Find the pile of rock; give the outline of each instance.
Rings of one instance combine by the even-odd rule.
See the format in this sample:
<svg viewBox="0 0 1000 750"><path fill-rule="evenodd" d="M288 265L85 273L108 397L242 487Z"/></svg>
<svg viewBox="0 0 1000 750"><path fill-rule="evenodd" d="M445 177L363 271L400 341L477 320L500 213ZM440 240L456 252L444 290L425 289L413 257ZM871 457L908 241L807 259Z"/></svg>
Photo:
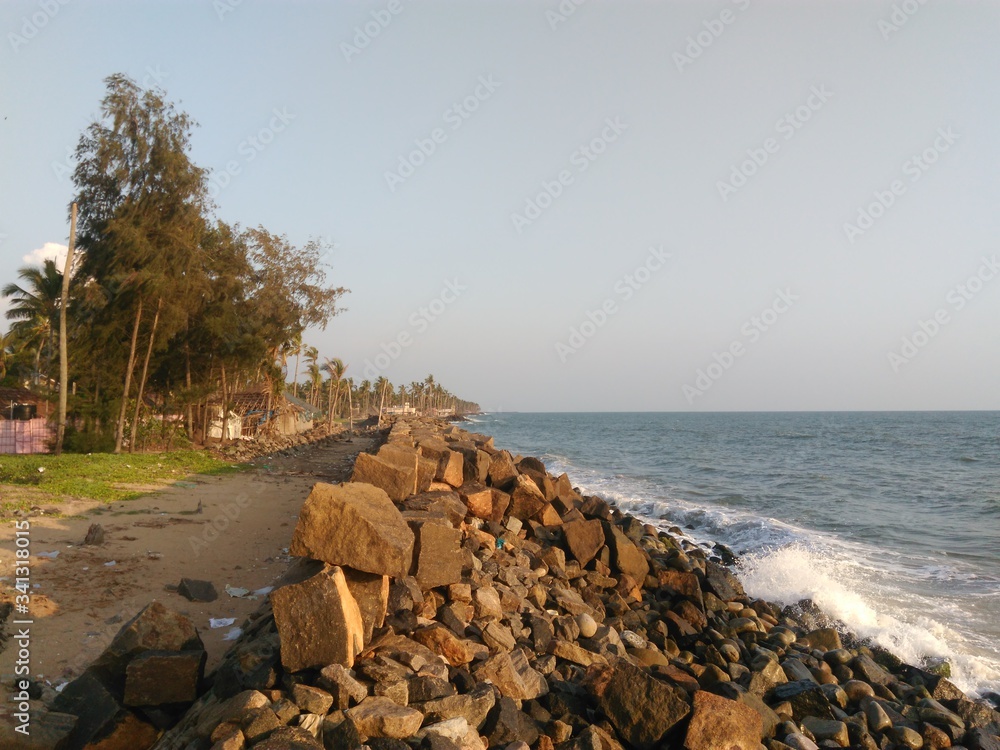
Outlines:
<svg viewBox="0 0 1000 750"><path fill-rule="evenodd" d="M224 460L242 462L266 455L286 455L316 444L322 444L346 438L346 429L338 423L331 429L324 424L317 426L306 432L294 435L263 435L247 440L237 440L215 449L218 456Z"/></svg>
<svg viewBox="0 0 1000 750"><path fill-rule="evenodd" d="M819 747L1000 749L1000 712L969 699L943 676L895 662L884 652L845 647L837 630L819 626L814 617L749 598L726 566L674 530L668 534L620 513L599 497L579 495L566 476L551 476L541 461L495 449L492 439L429 420L397 421L377 455L359 455L351 484L316 486L303 507L290 549L300 558L211 678L212 687L155 746L159 750L350 750L366 745L373 750L477 750L510 746L540 750L641 750L682 745L689 750L812 750Z"/></svg>

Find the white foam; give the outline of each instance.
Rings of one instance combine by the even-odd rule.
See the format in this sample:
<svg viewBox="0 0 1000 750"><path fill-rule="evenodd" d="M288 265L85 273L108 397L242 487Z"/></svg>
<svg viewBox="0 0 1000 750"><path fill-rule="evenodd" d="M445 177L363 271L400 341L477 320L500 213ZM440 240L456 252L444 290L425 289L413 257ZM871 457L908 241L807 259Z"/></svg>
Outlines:
<svg viewBox="0 0 1000 750"><path fill-rule="evenodd" d="M1000 684L1000 663L989 654L980 653L953 628L920 612L931 611L931 605L912 597L907 599L881 581L871 568L861 566L848 560L829 557L797 544L742 556L739 565L739 576L749 595L787 606L809 598L825 613L844 622L851 631L886 648L907 663L918 665L927 657L945 658L951 665L953 683L970 693L994 688Z"/></svg>

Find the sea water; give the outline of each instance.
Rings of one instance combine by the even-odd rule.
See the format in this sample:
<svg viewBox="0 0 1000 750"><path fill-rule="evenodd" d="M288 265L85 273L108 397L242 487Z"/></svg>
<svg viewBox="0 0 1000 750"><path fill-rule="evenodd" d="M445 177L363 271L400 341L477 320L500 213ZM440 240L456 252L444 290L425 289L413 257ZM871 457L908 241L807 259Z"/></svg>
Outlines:
<svg viewBox="0 0 1000 750"><path fill-rule="evenodd" d="M495 436L498 447L542 458L552 473L567 472L576 486L662 528L677 525L698 543L722 542L739 555L738 573L749 595L788 605L807 598L859 635L887 648L912 665L945 658L957 686L973 694L1000 692L1000 412L824 413L494 413L473 417L471 429Z"/></svg>

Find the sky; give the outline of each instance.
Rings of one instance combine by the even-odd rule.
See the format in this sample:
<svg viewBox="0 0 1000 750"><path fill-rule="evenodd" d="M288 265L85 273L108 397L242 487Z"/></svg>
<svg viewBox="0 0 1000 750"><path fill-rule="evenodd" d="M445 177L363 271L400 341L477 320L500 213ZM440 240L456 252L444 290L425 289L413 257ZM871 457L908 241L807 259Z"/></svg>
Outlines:
<svg viewBox="0 0 1000 750"><path fill-rule="evenodd" d="M644 411L1000 409L1000 356L1000 137L1000 5L996 2L894 2L720 0L711 2L390 0L338 2L4 0L0 7L0 282L13 281L20 266L50 256L67 243L73 146L97 113L106 77L119 71L165 94L199 123L192 140L192 159L210 170L217 218L286 235L298 246L316 237L330 242L328 278L352 291L325 330L308 331L305 341L349 364L348 376L408 383L432 373L445 388L492 411Z"/></svg>

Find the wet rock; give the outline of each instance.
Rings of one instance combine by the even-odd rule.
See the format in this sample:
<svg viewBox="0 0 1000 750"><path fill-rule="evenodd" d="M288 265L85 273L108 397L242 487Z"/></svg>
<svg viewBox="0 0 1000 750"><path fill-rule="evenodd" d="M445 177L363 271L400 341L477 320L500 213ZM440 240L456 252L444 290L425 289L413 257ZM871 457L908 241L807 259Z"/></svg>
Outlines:
<svg viewBox="0 0 1000 750"><path fill-rule="evenodd" d="M806 716L829 719L833 718L832 710L820 686L811 680L801 680L777 686L772 691L768 703L772 705L785 701L789 703L792 709L794 718L799 721Z"/></svg>
<svg viewBox="0 0 1000 750"><path fill-rule="evenodd" d="M399 739L407 738L416 733L423 721L423 714L412 708L400 706L385 697L373 696L367 698L357 706L348 710L344 713L354 724L360 734L369 737L387 737Z"/></svg>
<svg viewBox="0 0 1000 750"><path fill-rule="evenodd" d="M801 723L803 728L808 730L815 738L817 741L830 740L837 743L840 747L848 747L850 743L847 726L844 722L835 720L821 719L810 716L803 718Z"/></svg>
<svg viewBox="0 0 1000 750"><path fill-rule="evenodd" d="M896 681L894 677L870 657L864 654L862 654L853 659L850 666L853 672L858 675L865 681L871 684L887 686Z"/></svg>
<svg viewBox="0 0 1000 750"><path fill-rule="evenodd" d="M745 705L708 692L698 691L694 695L690 722L685 736L684 747L688 750L758 750L763 733L761 719L757 712Z"/></svg>
<svg viewBox="0 0 1000 750"><path fill-rule="evenodd" d="M837 650L842 648L841 640L838 632L832 628L815 629L805 636L805 640L811 648L820 650L826 652Z"/></svg>
<svg viewBox="0 0 1000 750"><path fill-rule="evenodd" d="M657 680L625 660L619 659L613 666L593 666L588 673L588 680L591 691L597 700L599 708L610 721L623 739L638 750L651 750L669 730L689 714L691 708L686 699L685 692Z"/></svg>
<svg viewBox="0 0 1000 750"><path fill-rule="evenodd" d="M289 584L274 590L270 596L281 645L281 661L285 668L292 672L307 668L321 668L334 662L349 667L353 665L355 656L362 651L364 640L364 625L360 610L349 589L342 568L323 564L318 567L312 566L313 573L299 582Z"/></svg>
<svg viewBox="0 0 1000 750"><path fill-rule="evenodd" d="M705 576L706 583L712 592L721 600L727 602L746 597L742 586L736 577L727 569L711 561L706 561Z"/></svg>

